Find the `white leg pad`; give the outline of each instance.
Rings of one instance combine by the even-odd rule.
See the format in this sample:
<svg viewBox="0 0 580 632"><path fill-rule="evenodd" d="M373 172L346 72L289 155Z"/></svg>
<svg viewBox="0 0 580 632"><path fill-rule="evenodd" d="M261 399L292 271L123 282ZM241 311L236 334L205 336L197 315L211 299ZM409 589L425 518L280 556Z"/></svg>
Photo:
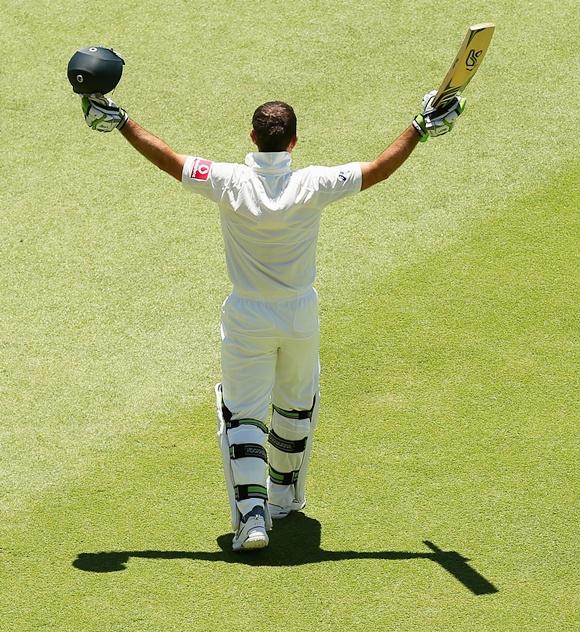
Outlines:
<svg viewBox="0 0 580 632"><path fill-rule="evenodd" d="M303 505L305 502L305 493L306 483L311 455L314 436L319 414L319 393L316 393L314 404L312 411L310 421L310 431L306 442L306 446L296 485L296 499L298 503Z"/></svg>
<svg viewBox="0 0 580 632"><path fill-rule="evenodd" d="M259 454L258 446L265 452L265 445L267 436L262 430L255 426L244 426L246 425L227 430L227 435L232 474L236 485L251 485L265 480L267 473L267 462L258 456L254 458L232 458L233 446L246 446L246 450L250 447L254 449L249 454Z"/></svg>
<svg viewBox="0 0 580 632"><path fill-rule="evenodd" d="M239 506L239 502L248 499L256 499L264 505L266 524L266 529L271 529L272 525L267 503L266 470L267 465L265 447L267 430L264 424L256 420L239 420L239 424L225 417L224 412L228 413L223 404L221 384L217 384L215 388L218 425L217 436L222 456L226 486L231 513L232 528L237 531L241 524L242 516Z"/></svg>
<svg viewBox="0 0 580 632"><path fill-rule="evenodd" d="M218 424L217 437L221 452L224 469L226 487L231 511L231 521L234 532L238 529L242 517L237 507L234 488L233 475L231 470L229 446L227 435L227 430L222 410L222 403L221 384L216 384L215 389Z"/></svg>
<svg viewBox="0 0 580 632"><path fill-rule="evenodd" d="M284 411L274 408L271 429L269 437L269 454L270 470L268 480L268 489L269 499L272 504L284 507L302 508L305 503L305 487L314 433L318 415L318 396L317 394L312 411Z"/></svg>

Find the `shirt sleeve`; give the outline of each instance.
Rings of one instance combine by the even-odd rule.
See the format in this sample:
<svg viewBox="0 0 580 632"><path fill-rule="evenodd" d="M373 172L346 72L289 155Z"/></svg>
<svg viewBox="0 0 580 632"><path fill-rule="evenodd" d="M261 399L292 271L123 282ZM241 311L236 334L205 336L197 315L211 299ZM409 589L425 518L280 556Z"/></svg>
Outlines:
<svg viewBox="0 0 580 632"><path fill-rule="evenodd" d="M319 199L321 206L325 206L342 198L360 191L362 184L362 174L360 162L354 162L346 164L332 167L313 167L310 181L310 185Z"/></svg>
<svg viewBox="0 0 580 632"><path fill-rule="evenodd" d="M228 184L231 177L231 165L224 163L219 163L199 157L188 156L184 164L182 175L182 183L186 189L193 193L199 194L215 202L219 202Z"/></svg>

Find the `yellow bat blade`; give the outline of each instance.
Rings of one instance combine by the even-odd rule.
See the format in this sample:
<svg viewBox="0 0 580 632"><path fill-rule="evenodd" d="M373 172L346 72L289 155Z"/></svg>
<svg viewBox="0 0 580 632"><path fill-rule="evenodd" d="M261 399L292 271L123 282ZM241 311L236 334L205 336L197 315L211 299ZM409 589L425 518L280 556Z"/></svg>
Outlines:
<svg viewBox="0 0 580 632"><path fill-rule="evenodd" d="M442 108L451 101L455 95L462 92L476 73L489 47L496 26L491 23L483 23L470 26L456 57L435 96L432 105L436 108Z"/></svg>

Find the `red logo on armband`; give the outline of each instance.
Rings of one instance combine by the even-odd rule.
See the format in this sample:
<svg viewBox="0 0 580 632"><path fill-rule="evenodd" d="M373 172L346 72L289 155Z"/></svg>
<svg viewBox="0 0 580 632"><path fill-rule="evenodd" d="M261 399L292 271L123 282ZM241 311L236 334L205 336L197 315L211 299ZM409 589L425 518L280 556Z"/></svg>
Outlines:
<svg viewBox="0 0 580 632"><path fill-rule="evenodd" d="M208 179L212 164L212 161L199 158L196 158L193 164L190 177L194 179L204 181Z"/></svg>

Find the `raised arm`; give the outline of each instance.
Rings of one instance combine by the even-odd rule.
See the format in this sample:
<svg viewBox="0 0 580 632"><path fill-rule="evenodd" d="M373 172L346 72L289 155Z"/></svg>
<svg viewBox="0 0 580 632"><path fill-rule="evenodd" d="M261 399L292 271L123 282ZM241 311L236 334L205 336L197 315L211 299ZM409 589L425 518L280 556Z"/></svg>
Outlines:
<svg viewBox="0 0 580 632"><path fill-rule="evenodd" d="M411 154L419 142L421 138L419 134L413 126L409 126L403 133L380 154L374 161L361 163L362 179L361 190L364 190L390 177L406 160Z"/></svg>
<svg viewBox="0 0 580 632"><path fill-rule="evenodd" d="M178 154L163 141L153 135L127 116L129 115L111 100L101 95L84 95L82 99L82 105L86 123L91 128L101 132L109 132L117 128L131 145L148 160L161 169L181 182L182 170L187 156Z"/></svg>
<svg viewBox="0 0 580 632"><path fill-rule="evenodd" d="M183 166L186 160L186 156L178 154L163 141L147 131L132 119L128 119L120 130L120 132L134 148L157 167L172 176L179 181L181 181Z"/></svg>
<svg viewBox="0 0 580 632"><path fill-rule="evenodd" d="M409 157L419 142L424 142L430 137L436 137L451 131L457 118L463 111L466 99L460 98L454 98L443 110L435 110L429 105L436 92L434 89L423 97L423 112L415 117L411 125L373 161L361 163L362 179L361 191L366 189L390 177Z"/></svg>

